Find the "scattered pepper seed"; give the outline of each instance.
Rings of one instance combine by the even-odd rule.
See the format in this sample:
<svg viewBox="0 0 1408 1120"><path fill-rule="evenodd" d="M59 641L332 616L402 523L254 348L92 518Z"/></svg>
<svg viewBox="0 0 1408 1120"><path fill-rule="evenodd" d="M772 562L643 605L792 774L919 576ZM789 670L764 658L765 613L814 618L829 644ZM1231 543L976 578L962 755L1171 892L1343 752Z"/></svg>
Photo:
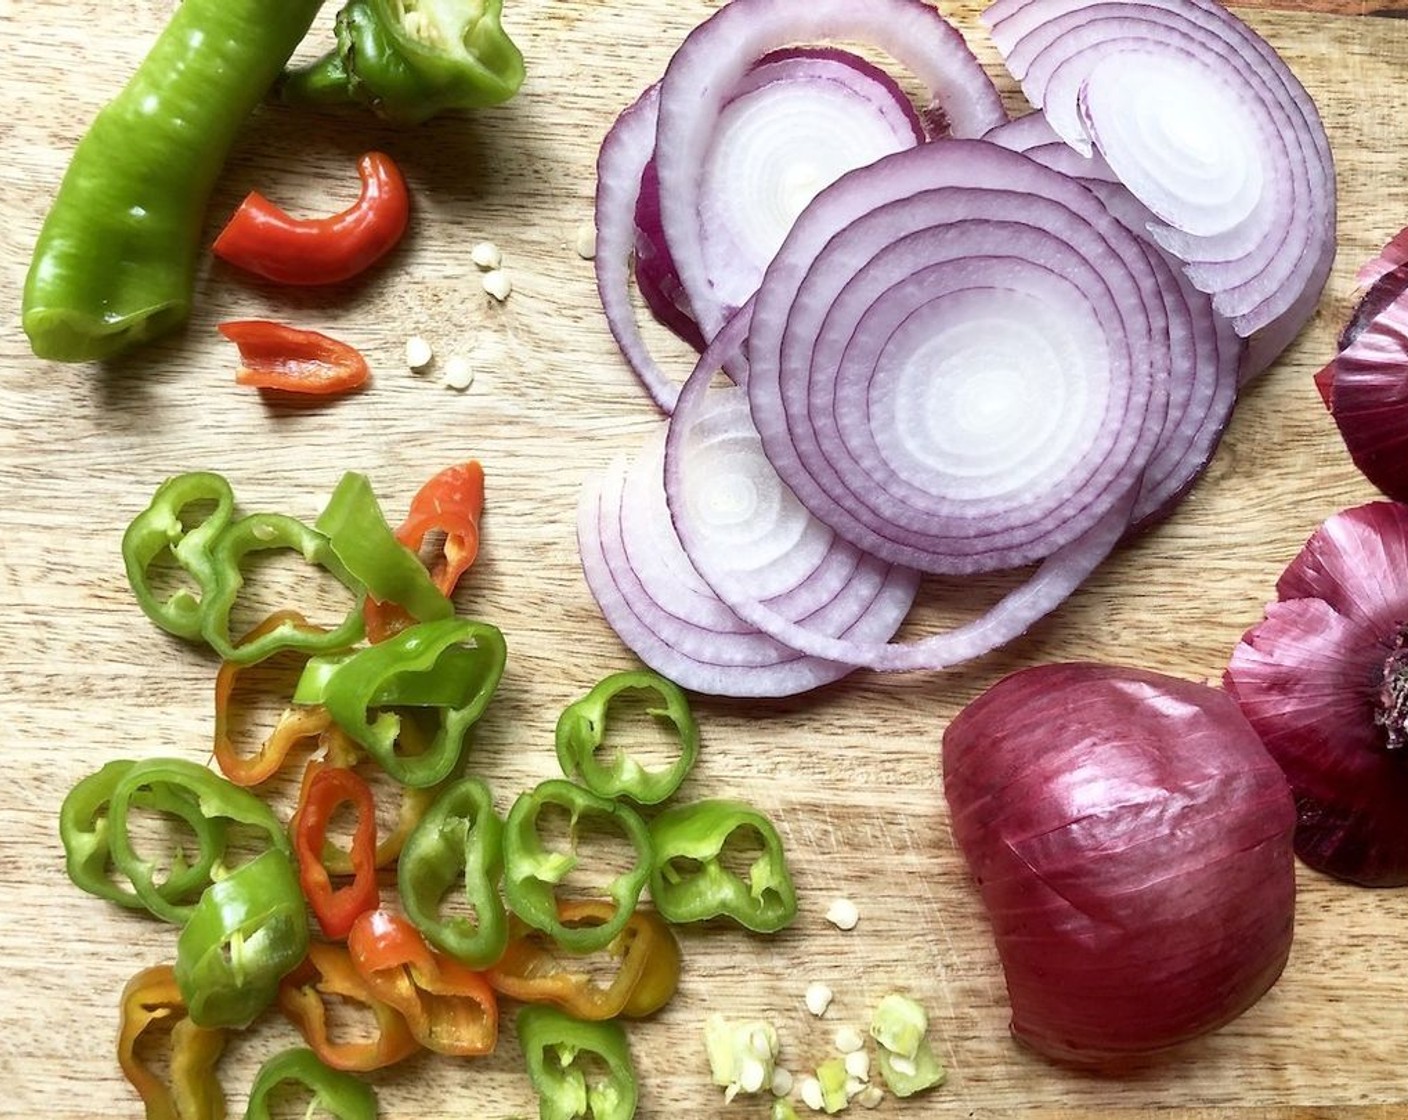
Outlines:
<svg viewBox="0 0 1408 1120"><path fill-rule="evenodd" d="M851 1052L847 1052L845 1056L845 1069L850 1076L863 1082L869 1080L870 1066L870 1055L862 1048Z"/></svg>
<svg viewBox="0 0 1408 1120"><path fill-rule="evenodd" d="M585 222L577 227L574 244L577 253L582 259L589 260L594 259L596 252L596 230L593 223Z"/></svg>
<svg viewBox="0 0 1408 1120"><path fill-rule="evenodd" d="M429 342L419 335L408 338L405 344L405 361L408 368L414 372L421 372L429 365L433 358L433 352Z"/></svg>
<svg viewBox="0 0 1408 1120"><path fill-rule="evenodd" d="M481 281L484 290L496 300L503 303L514 289L508 273L501 269L497 268L484 274Z"/></svg>
<svg viewBox="0 0 1408 1120"><path fill-rule="evenodd" d="M810 1013L817 1017L823 1016L831 1003L833 998L833 991L829 986L821 982L813 982L807 987L804 998L806 1006Z"/></svg>
<svg viewBox="0 0 1408 1120"><path fill-rule="evenodd" d="M468 359L457 354L448 360L442 383L447 387L459 391L467 390L472 384L475 376L475 370Z"/></svg>
<svg viewBox="0 0 1408 1120"><path fill-rule="evenodd" d="M854 929L859 919L859 914L855 904L848 899L838 898L832 902L825 915L826 920L841 930L848 931Z"/></svg>
<svg viewBox="0 0 1408 1120"><path fill-rule="evenodd" d="M864 1038L858 1030L848 1023L839 1027L835 1033L834 1040L837 1050L846 1055L862 1050L864 1046Z"/></svg>
<svg viewBox="0 0 1408 1120"><path fill-rule="evenodd" d="M502 254L499 248L492 242L485 241L477 244L471 249L471 261L482 270L496 270L500 268L502 261Z"/></svg>
<svg viewBox="0 0 1408 1120"><path fill-rule="evenodd" d="M860 1090L854 1098L858 1104L867 1109L877 1108L883 1101L884 1093L877 1085L871 1084Z"/></svg>
<svg viewBox="0 0 1408 1120"><path fill-rule="evenodd" d="M824 1107L824 1092L820 1082L815 1076L807 1076L801 1080L799 1092L801 1099L806 1106L814 1111L821 1111Z"/></svg>
<svg viewBox="0 0 1408 1120"><path fill-rule="evenodd" d="M774 1070L770 1088L773 1094L778 1097L785 1097L790 1094L794 1086L794 1078L791 1072L784 1068L778 1068Z"/></svg>

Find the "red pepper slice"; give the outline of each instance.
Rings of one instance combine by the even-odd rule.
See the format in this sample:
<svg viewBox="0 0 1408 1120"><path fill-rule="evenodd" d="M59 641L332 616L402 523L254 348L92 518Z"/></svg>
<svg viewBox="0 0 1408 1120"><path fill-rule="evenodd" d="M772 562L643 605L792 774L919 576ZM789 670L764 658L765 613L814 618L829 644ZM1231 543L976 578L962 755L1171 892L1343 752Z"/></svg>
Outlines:
<svg viewBox="0 0 1408 1120"><path fill-rule="evenodd" d="M314 331L299 329L268 320L235 320L219 324L217 329L239 348L241 364L236 374L236 382L243 386L289 393L323 396L350 391L363 385L369 377L369 368L363 356L350 345Z"/></svg>
<svg viewBox="0 0 1408 1120"><path fill-rule="evenodd" d="M356 166L361 180L361 195L352 206L334 215L313 219L295 219L258 192L250 192L213 244L213 253L232 264L270 280L284 284L315 285L336 283L355 277L392 249L399 241L407 227L410 201L405 180L394 161L386 154L374 151L363 155Z"/></svg>
<svg viewBox="0 0 1408 1120"><path fill-rule="evenodd" d="M430 479L413 498L406 519L396 531L397 540L418 554L432 532L445 534L438 551L428 564L432 578L441 592L451 597L460 578L476 559L480 540L479 523L484 503L484 473L480 462L470 461L446 468ZM369 641L377 642L392 636L415 620L399 604L382 603L368 597L363 608Z"/></svg>
<svg viewBox="0 0 1408 1120"><path fill-rule="evenodd" d="M358 915L377 908L380 898L376 874L376 823L374 798L369 784L352 769L328 765L315 759L309 762L297 807L291 823L302 888L326 937L339 940L346 937ZM352 883L334 889L323 857L329 823L337 809L344 804L352 805L358 817L349 852L353 873Z"/></svg>
<svg viewBox="0 0 1408 1120"><path fill-rule="evenodd" d="M443 1054L468 1056L492 1053L498 1034L498 1009L496 995L482 974L431 948L413 924L403 917L385 910L372 910L359 915L348 937L348 949L353 965L376 997L401 1012L422 1047Z"/></svg>
<svg viewBox="0 0 1408 1120"><path fill-rule="evenodd" d="M421 1049L402 1014L377 998L353 966L346 945L314 941L303 963L279 983L278 1006L324 1063L342 1071L369 1072L403 1060ZM334 1040L331 1034L333 1001L345 1001L369 1009L375 1022L375 1034L368 1038Z"/></svg>

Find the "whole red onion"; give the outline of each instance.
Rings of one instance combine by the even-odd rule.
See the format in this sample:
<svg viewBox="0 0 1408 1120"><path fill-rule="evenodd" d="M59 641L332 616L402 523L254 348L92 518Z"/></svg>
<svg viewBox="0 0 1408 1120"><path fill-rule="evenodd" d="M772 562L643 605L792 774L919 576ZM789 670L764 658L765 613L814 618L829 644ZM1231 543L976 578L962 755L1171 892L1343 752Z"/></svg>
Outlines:
<svg viewBox="0 0 1408 1120"><path fill-rule="evenodd" d="M1254 1004L1280 976L1291 945L1295 888L1291 838L1295 814L1288 783L1233 700L1220 690L1145 671L1087 663L1035 667L1010 675L972 702L950 725L943 738L944 783L955 837L980 888L995 936L1012 1006L1012 1033L1050 1058L1085 1064L1107 1064L1169 1047L1222 1026Z"/></svg>

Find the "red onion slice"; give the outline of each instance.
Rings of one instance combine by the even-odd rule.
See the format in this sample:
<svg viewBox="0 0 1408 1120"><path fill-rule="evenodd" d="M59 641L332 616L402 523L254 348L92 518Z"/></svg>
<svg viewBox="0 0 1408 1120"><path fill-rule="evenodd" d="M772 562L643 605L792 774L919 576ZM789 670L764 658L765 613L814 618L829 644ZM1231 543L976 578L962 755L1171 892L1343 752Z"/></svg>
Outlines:
<svg viewBox="0 0 1408 1120"><path fill-rule="evenodd" d="M661 187L661 216L671 254L693 313L706 339L718 332L730 310L729 300L716 290L705 242L709 234L701 220L706 161L728 99L755 61L778 49L798 44L850 39L868 41L910 69L928 88L954 136L978 136L1006 118L998 93L957 31L931 7L918 0L809 0L805 4L780 0L734 0L693 30L672 60L662 81L656 160Z"/></svg>
<svg viewBox="0 0 1408 1120"><path fill-rule="evenodd" d="M1332 262L1334 242L1334 182L1328 143L1312 101L1270 46L1219 6L1187 0L1092 4L1081 0L1000 0L983 16L1030 99L1043 107L1058 133L1085 152L1097 146L1126 185L1161 218L1153 236L1188 264L1188 274L1243 336L1256 335L1247 354L1246 377L1264 368L1295 335L1314 309Z"/></svg>
<svg viewBox="0 0 1408 1120"><path fill-rule="evenodd" d="M1047 665L1011 674L971 703L952 721L943 736L943 778L953 834L979 887L993 928L1012 1006L1012 1033L1041 1053L1064 1062L1106 1065L1170 1047L1223 1025L1250 1007L1275 982L1286 961L1292 938L1296 878L1289 840L1295 814L1286 781L1236 706L1219 690L1139 670L1090 664Z"/></svg>
<svg viewBox="0 0 1408 1120"><path fill-rule="evenodd" d="M760 289L748 341L750 402L769 460L814 515L868 552L920 570L957 573L1023 566L1076 541L1137 485L1160 432L1167 403L1168 339L1153 340L1151 314L1164 315L1141 294L1158 290L1141 244L1084 187L1019 155L984 142L951 140L897 154L851 174L821 194L798 221ZM963 289L988 293L980 331L971 329L978 296L958 296Z"/></svg>
<svg viewBox="0 0 1408 1120"><path fill-rule="evenodd" d="M1277 584L1278 601L1268 605L1265 619L1246 633L1233 653L1223 681L1290 780L1297 806L1296 853L1312 868L1368 886L1408 886L1408 686L1405 624L1408 614L1408 506L1378 501L1328 518L1286 570Z"/></svg>

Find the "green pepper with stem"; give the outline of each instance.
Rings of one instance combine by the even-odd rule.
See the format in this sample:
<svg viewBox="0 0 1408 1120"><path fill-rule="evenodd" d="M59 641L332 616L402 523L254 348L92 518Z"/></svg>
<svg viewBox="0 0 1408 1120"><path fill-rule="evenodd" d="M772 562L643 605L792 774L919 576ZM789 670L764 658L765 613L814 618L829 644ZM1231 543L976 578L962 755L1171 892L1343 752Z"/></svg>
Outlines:
<svg viewBox="0 0 1408 1120"><path fill-rule="evenodd" d="M307 909L293 861L286 850L272 849L239 866L207 888L178 937L174 973L192 1022L199 1026L242 1029L275 1000L281 978L302 963L310 942Z"/></svg>
<svg viewBox="0 0 1408 1120"><path fill-rule="evenodd" d="M133 760L117 760L82 779L69 792L60 808L59 827L69 877L80 889L130 909L147 909L141 897L132 889L113 880L109 873L113 866L110 841L110 803L114 789L136 764ZM184 823L196 839L197 855L192 861L179 851L166 878L159 883L152 879L152 889L166 902L176 905L194 901L209 883L212 872L226 850L226 819L204 815L197 799L182 787L154 784L135 792L129 805L166 815Z"/></svg>
<svg viewBox="0 0 1408 1120"><path fill-rule="evenodd" d="M405 914L432 944L473 969L486 969L500 958L508 942L508 923L497 886L502 872L503 824L495 813L489 788L477 778L464 778L444 789L406 840L397 864L398 886ZM463 896L473 909L473 919L461 913L442 917L441 906L445 897L463 877Z"/></svg>
<svg viewBox="0 0 1408 1120"><path fill-rule="evenodd" d="M418 124L446 110L488 107L509 100L523 84L524 70L522 55L501 26L502 0L349 0L335 18L336 49L311 65L283 74L276 95L287 103L324 105L361 104L394 125Z"/></svg>
<svg viewBox="0 0 1408 1120"><path fill-rule="evenodd" d="M599 796L612 797L625 796L640 804L655 805L674 794L695 764L699 747L698 727L683 692L673 682L648 670L620 672L607 677L563 711L556 726L555 739L558 760L568 778L579 775L584 785ZM679 741L678 760L664 770L648 770L619 746L605 766L596 754L606 739L614 702L625 693L658 697L658 704L646 708L647 715L673 726Z"/></svg>
<svg viewBox="0 0 1408 1120"><path fill-rule="evenodd" d="M755 932L774 932L787 926L798 912L796 895L779 834L765 815L742 802L726 800L703 800L674 806L655 817L649 825L655 860L651 878L651 896L660 914L671 923L689 923L722 915ZM748 868L746 881L725 866L722 857L731 837L756 840L762 847Z"/></svg>
<svg viewBox="0 0 1408 1120"><path fill-rule="evenodd" d="M324 703L335 722L401 784L427 789L446 779L459 763L468 730L480 717L495 693L508 655L502 633L491 624L455 618L420 623L338 661L332 668L315 658L306 667L294 694L299 703ZM391 709L370 713L398 691L398 680L413 696L416 690L441 698L425 707L439 722L427 748L417 755L397 752L404 717Z"/></svg>
<svg viewBox="0 0 1408 1120"><path fill-rule="evenodd" d="M539 1097L539 1120L576 1120L590 1116L594 1120L630 1120L636 1113L638 1090L625 1031L614 1021L585 1022L547 1005L527 1005L517 1014L516 1030L531 1082Z"/></svg>
<svg viewBox="0 0 1408 1120"><path fill-rule="evenodd" d="M235 500L228 480L213 472L188 472L167 479L157 488L148 507L131 522L124 534L121 549L127 577L141 610L162 630L190 641L200 638L204 600L217 582L211 545L230 523ZM179 587L163 600L153 588L150 576L153 564L169 556L194 582L196 594L188 587Z"/></svg>
<svg viewBox="0 0 1408 1120"><path fill-rule="evenodd" d="M504 899L510 909L529 926L544 932L570 952L591 953L606 947L624 929L650 876L653 863L651 839L644 821L625 804L604 798L563 779L551 779L518 796L510 810L504 830ZM615 906L611 916L600 925L567 926L560 918L556 888L580 862L577 850L577 827L582 820L591 818L607 823L623 834L635 851L635 863L608 883L605 892ZM539 817L548 805L568 810L571 852L550 851L538 831Z"/></svg>
<svg viewBox="0 0 1408 1120"><path fill-rule="evenodd" d="M114 782L108 801L108 841L113 865L131 881L137 899L156 917L178 924L187 922L204 902L204 893L196 904L182 904L166 897L170 892L157 883L155 865L137 853L129 832L130 810L153 790L173 790L189 798L201 818L248 826L263 834L272 849L291 855L291 845L283 825L264 801L205 767L184 759L155 757L134 762ZM219 872L223 846L219 857L207 862L204 853L199 863L208 868L212 881ZM203 850L208 838L198 830Z"/></svg>
<svg viewBox="0 0 1408 1120"><path fill-rule="evenodd" d="M76 149L37 240L24 289L21 321L36 356L63 361L104 360L177 327L189 315L204 216L210 193L242 124L265 95L311 25L322 0L182 0L149 53L122 91L99 113Z"/></svg>
<svg viewBox="0 0 1408 1120"><path fill-rule="evenodd" d="M270 1097L288 1085L301 1086L312 1092L307 1114L310 1118L316 1112L329 1115L336 1120L377 1120L377 1100L373 1088L351 1074L327 1067L309 1048L293 1047L273 1055L259 1067L250 1091L244 1120L271 1120Z"/></svg>

